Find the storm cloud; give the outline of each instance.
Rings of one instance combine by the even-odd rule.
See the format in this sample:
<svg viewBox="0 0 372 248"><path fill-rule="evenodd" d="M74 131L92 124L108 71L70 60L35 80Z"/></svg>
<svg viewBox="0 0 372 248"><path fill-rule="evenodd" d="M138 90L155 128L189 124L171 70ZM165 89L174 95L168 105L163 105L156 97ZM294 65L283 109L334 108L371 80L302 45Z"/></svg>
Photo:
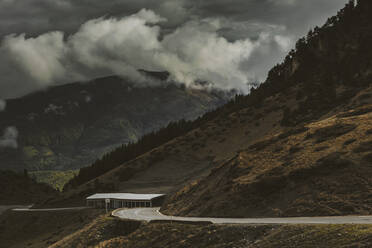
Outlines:
<svg viewBox="0 0 372 248"><path fill-rule="evenodd" d="M115 74L128 77L140 85L145 81L138 69L170 71L173 82L186 84L190 87L199 87L198 82L205 81L209 87L224 89L236 89L247 94L251 82L263 81L269 68L279 62L293 46L296 40L307 32L310 27L321 24L343 6L345 0L316 0L312 1L296 0L234 0L230 1L214 0L130 0L126 1L70 0L0 0L0 30L1 40L0 51L3 55L0 59L0 72L2 76L0 83L0 98L15 97L56 84L87 80L97 77Z"/></svg>

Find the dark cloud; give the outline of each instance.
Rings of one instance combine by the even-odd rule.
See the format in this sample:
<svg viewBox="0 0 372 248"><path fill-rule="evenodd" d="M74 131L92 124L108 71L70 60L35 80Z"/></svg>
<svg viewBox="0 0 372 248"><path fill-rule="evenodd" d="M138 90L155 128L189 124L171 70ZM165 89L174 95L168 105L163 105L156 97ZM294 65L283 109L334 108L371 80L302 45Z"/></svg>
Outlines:
<svg viewBox="0 0 372 248"><path fill-rule="evenodd" d="M34 35L43 33L47 31L58 30L64 31L70 33L76 31L80 25L88 20L97 18L103 16L108 16L121 17L136 13L143 8L151 9L163 16L167 17L170 22L166 25L173 26L178 25L188 19L196 16L200 18L213 17L220 18L222 17L231 19L238 22L253 22L283 25L291 29L300 30L322 23L325 17L332 15L347 1L343 0L314 0L310 1L302 0L188 0L112 0L108 1L94 0L0 0L0 34L1 36L11 33L26 33L30 35Z"/></svg>
<svg viewBox="0 0 372 248"><path fill-rule="evenodd" d="M247 82L264 80L267 72L273 65L280 61L293 46L295 41L312 27L321 24L345 4L346 0L190 0L114 0L108 1L94 0L0 0L0 72L2 76L0 83L0 98L16 97L55 84L65 83L77 80L86 80L99 76L113 74L128 76L137 81L142 81L141 76L136 73L136 69L169 70L176 81L192 85L193 80L200 79L212 82L219 88L224 89L237 88L247 93ZM149 16L139 16L142 21L136 22L132 15L137 16L145 8L142 12ZM135 30L130 28L133 22L137 25Z"/></svg>
<svg viewBox="0 0 372 248"><path fill-rule="evenodd" d="M302 0L232 0L228 1L222 0L194 0L186 2L186 7L193 10L193 12L203 16L228 17L238 21L244 21L268 23L279 25L284 25L292 29L292 28L297 29L297 27L319 25L327 17L336 13L346 2L345 0L314 0L310 1Z"/></svg>
<svg viewBox="0 0 372 248"><path fill-rule="evenodd" d="M38 35L50 31L59 30L69 33L73 33L78 29L80 25L89 20L104 16L122 17L133 14L144 8L154 10L161 14L166 14L171 22L169 25L173 26L183 21L182 2L178 0L111 0L109 1L95 0L0 0L0 37L12 33L26 33L32 36Z"/></svg>

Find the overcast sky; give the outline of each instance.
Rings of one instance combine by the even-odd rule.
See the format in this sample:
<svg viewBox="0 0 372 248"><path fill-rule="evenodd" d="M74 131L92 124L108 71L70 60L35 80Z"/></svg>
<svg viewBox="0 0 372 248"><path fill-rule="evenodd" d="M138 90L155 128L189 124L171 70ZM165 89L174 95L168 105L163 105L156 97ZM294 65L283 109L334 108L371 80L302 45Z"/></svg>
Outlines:
<svg viewBox="0 0 372 248"><path fill-rule="evenodd" d="M138 69L169 71L174 81L193 87L198 87L195 81L203 80L209 82L209 86L224 89L236 89L248 93L249 82L264 81L267 72L272 66L281 61L287 52L293 47L296 40L307 33L310 28L322 24L344 6L347 0L149 0L0 0L0 98L14 98L52 85L87 80L97 77L115 74L130 78L134 82L141 84L145 81L137 72Z"/></svg>

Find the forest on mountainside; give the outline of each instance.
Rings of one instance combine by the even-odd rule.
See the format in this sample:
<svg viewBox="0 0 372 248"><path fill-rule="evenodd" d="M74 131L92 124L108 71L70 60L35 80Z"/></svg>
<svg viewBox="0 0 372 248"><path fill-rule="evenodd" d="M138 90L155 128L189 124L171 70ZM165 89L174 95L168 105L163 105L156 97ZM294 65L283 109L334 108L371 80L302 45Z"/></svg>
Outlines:
<svg viewBox="0 0 372 248"><path fill-rule="evenodd" d="M317 27L309 31L308 35L297 42L295 49L291 50L282 63L275 66L268 74L267 80L256 89L252 89L250 95L238 95L230 102L194 121L181 121L173 123L157 132L146 135L136 143L121 146L112 152L105 155L90 166L80 170L79 174L68 183L64 190L76 187L97 177L177 137L181 136L218 116L223 116L247 107L259 108L265 99L278 93L283 92L294 86L298 87L298 92L296 98L299 107L294 109L285 108L282 122L282 126L293 126L297 124L313 120L354 96L360 89L368 85L372 76L372 51L369 46L372 42L372 3L367 0L360 0L357 5L352 0L335 16L330 18L322 27ZM336 94L336 89L341 86L348 88L340 94ZM152 162L156 162L156 156Z"/></svg>
<svg viewBox="0 0 372 248"><path fill-rule="evenodd" d="M256 96L256 102L251 101L243 111L233 113L237 116L252 110L251 104L256 103L262 116L274 107L276 114L280 116L265 134L261 134L258 139L246 139L247 146L237 150L230 160L222 161L205 177L188 184L170 196L161 209L164 214L180 216L247 217L272 217L364 215L371 215L372 155L371 127L372 113L372 52L370 48L372 41L372 2L367 0L360 0L357 5L351 0L336 16L329 19L324 26L310 31L308 35L297 42L296 49L289 54L283 63L272 69L266 82L251 94ZM241 101L237 108L248 103L249 97L241 97Z"/></svg>

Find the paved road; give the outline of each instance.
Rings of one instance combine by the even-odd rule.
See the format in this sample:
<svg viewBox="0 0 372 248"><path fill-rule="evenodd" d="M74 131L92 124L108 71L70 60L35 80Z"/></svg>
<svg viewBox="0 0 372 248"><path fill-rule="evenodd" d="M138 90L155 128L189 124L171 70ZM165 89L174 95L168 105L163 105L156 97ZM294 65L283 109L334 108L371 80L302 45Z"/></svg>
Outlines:
<svg viewBox="0 0 372 248"><path fill-rule="evenodd" d="M288 218L203 218L179 217L167 216L163 215L159 212L159 208L139 208L135 209L120 209L113 212L112 215L123 219L127 219L144 221L161 220L185 221L190 222L196 222L207 221L211 222L215 224L372 224L372 216L353 216L331 217L310 217Z"/></svg>
<svg viewBox="0 0 372 248"><path fill-rule="evenodd" d="M6 211L10 209L19 208L25 208L29 206L14 205L0 205L0 214L1 214Z"/></svg>
<svg viewBox="0 0 372 248"><path fill-rule="evenodd" d="M28 206L30 207L14 208L12 210L12 211L21 212L47 212L64 211L73 211L86 209L89 207L80 207L62 208L55 208L37 209L33 209L29 208L32 206Z"/></svg>

